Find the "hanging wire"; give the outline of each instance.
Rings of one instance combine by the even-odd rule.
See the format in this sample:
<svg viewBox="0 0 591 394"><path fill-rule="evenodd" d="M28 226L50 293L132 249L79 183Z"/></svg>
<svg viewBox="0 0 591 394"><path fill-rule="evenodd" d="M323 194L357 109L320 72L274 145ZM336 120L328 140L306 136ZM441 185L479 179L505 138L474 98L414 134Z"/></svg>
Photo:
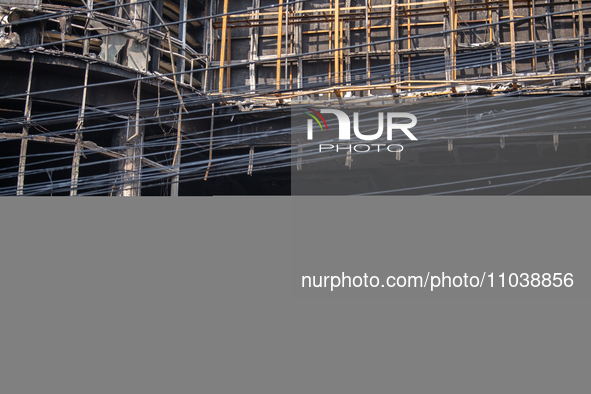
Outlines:
<svg viewBox="0 0 591 394"><path fill-rule="evenodd" d="M27 94L35 101L53 94L74 93L84 88L91 89L164 81L168 84L165 97L141 99L142 127L147 129L165 124L171 131L177 126L179 105L187 108L181 119L186 124L216 124L213 137L209 129L183 129L181 142L182 162L178 167L182 183L202 180L207 168L211 178L244 174L252 161L255 171L292 168L292 159L300 158L305 165L323 160L310 152L294 153L290 142L291 132L289 104L258 104L259 111L242 112L240 106L253 104L263 96L268 103L273 95L295 97L322 91L324 96L339 88L376 86L383 90L393 79L403 82L436 79L429 76L445 74L445 64L428 57L412 60L410 74L408 60L397 63L399 72L392 74L390 63L372 66L370 78L365 67L352 68L342 72L350 75L350 82L334 84L335 72L330 79L326 71L305 75L301 88L285 85L277 91L274 81L257 83L253 92L248 86L230 86L221 94L204 92L185 85L182 103L172 90L172 78L184 80L185 76L196 72L203 75L224 69L229 70L276 62L277 57L269 57L264 60L241 60L239 64L213 65L209 59L199 69L164 73L138 72L136 77L48 89L34 90ZM67 146L75 133L79 110L64 108L44 113L34 111L27 124L39 131L26 137L40 144L41 139L64 139L57 149L26 155L34 163L27 166L26 175L38 179L44 174L45 180L26 183L26 194L51 194L68 191L71 185L66 181L52 179L54 172L71 170L72 146ZM441 96L428 97L434 93L433 87L422 88L415 86L408 96L421 97L422 103L433 101L441 105L416 111L423 118L442 117L437 130L418 131L419 141L414 147L428 147L447 139L462 139L518 135L527 125L529 119L519 119L524 114L507 114L479 127L484 131L477 136L464 134L465 120L445 114L462 107L456 100L441 104ZM531 93L550 92L567 97L573 94L560 84L578 76L572 70L578 65L558 58L590 48L589 34L560 42L553 42L552 50L545 42L537 42L535 54L532 43L516 44L514 60L518 62L547 59L551 55L557 58L553 78L517 92L507 92L505 96L522 95L530 89ZM425 186L377 191L373 194L419 193L430 194L455 193L507 186L523 186L510 193L519 193L543 183L586 178L587 171L580 172L587 164L576 167L565 166L507 174L499 177L549 174L545 177L475 188L463 188L459 185L482 180L477 178ZM151 136L142 142L141 171L131 175L141 176L142 189L169 182L172 175L170 171L177 144L176 133ZM87 106L84 118L84 134L91 142L93 137L126 128L130 121L129 114L135 113L137 101L130 101L98 107ZM73 43L96 38L103 39L116 34L144 32L191 22L206 22L247 12L278 9L276 4L219 14L141 27L130 26L113 32L22 47L0 49L2 55L19 52L51 53L41 47ZM501 48L501 60L496 47L458 52L455 57L456 70L468 72L500 62L506 64L512 60L510 48ZM88 161L79 164L82 171L92 168L113 168L128 160L126 145L94 148L90 145L83 150ZM118 170L82 176L78 182L79 195L105 194L128 183ZM588 105L585 100L564 104L557 107L536 103L538 96L531 96L529 118L548 116L553 110L563 118L586 118ZM505 20L493 23L478 23L452 30L436 31L391 39L381 39L370 44L375 46L433 37L444 37L452 32L461 33L474 32L495 26L509 26L510 20ZM75 16L86 17L87 7L74 7L3 24L1 28L13 28L24 24ZM495 76L474 74L461 83L477 85L503 84L537 70L520 67L517 77L510 74ZM298 54L285 54L279 60L295 65L298 59L329 56L337 51L364 50L368 45L364 43ZM0 180L16 179L19 169L17 149L2 149ZM1 133L19 133L25 121L22 117L0 118L0 145L21 140L1 138ZM344 108L352 108L365 100L392 99L392 95L386 94L370 97L356 97L353 91L353 100L330 99L322 102L332 105L338 103ZM528 17L518 17L520 22L590 10L591 6L543 13ZM270 150L256 148L253 153L239 151L253 145L255 140L282 141ZM472 97L465 104L473 109L481 105L484 111L488 104L487 100ZM1 102L25 99L27 92L22 91L0 97ZM458 82L442 79L435 91L444 91L456 86ZM124 5L117 4L94 8L93 13L112 11ZM0 187L0 195L14 195L15 185ZM567 134L588 136L589 130L572 130ZM209 161L207 154L212 151L225 153ZM458 186L446 191L431 193L429 189ZM211 104L223 111L211 116ZM305 1L290 1L288 6L292 6ZM231 117L239 117L239 122L227 121ZM248 133L237 132L238 128L249 129ZM294 24L296 19L289 17L290 24ZM550 175L564 169L564 173ZM403 90L399 97L406 97ZM135 4L149 3L144 0Z"/></svg>

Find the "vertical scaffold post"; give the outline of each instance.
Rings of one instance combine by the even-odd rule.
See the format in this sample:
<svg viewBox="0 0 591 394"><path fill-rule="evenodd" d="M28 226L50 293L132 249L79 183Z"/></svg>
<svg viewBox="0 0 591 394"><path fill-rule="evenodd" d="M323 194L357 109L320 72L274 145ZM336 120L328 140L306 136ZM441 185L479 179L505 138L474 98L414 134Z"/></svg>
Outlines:
<svg viewBox="0 0 591 394"><path fill-rule="evenodd" d="M303 88L303 70L302 49L302 25L297 23L294 27L294 32L295 52L298 56L297 57L297 89L300 90ZM298 12L302 10L302 2L295 3L295 12L298 16Z"/></svg>
<svg viewBox="0 0 591 394"><path fill-rule="evenodd" d="M223 19L222 28L221 48L220 55L219 83L219 93L223 93L224 87L224 67L226 50L225 45L226 47L227 20L228 16L227 14L228 10L228 0L224 0L223 14L222 19Z"/></svg>
<svg viewBox="0 0 591 394"><path fill-rule="evenodd" d="M514 77L516 74L516 56L515 49L516 51L515 44L515 33L514 10L514 4L513 0L509 0L509 7L510 29L511 51L511 73Z"/></svg>
<svg viewBox="0 0 591 394"><path fill-rule="evenodd" d="M397 29L396 16L397 0L391 0L390 30L390 60L391 66L390 70L391 78L391 83L395 83L396 79L397 47L397 42L395 41L398 37L397 36Z"/></svg>
<svg viewBox="0 0 591 394"><path fill-rule="evenodd" d="M31 57L30 66L27 85L25 106L24 113L24 121L22 131L22 137L19 158L19 166L17 180L17 195L23 195L24 189L24 184L26 161L28 142L28 135L30 119L31 118L32 102L30 97L34 62L35 56L34 53Z"/></svg>
<svg viewBox="0 0 591 394"><path fill-rule="evenodd" d="M277 50L276 73L276 89L279 90L281 81L281 64L282 42L282 35L283 13L283 0L279 0L278 20L277 37Z"/></svg>
<svg viewBox="0 0 591 394"><path fill-rule="evenodd" d="M335 0L334 13L334 21L335 19L334 28L334 47L335 51L334 54L335 62L334 64L335 82L337 85L340 81L340 71L339 67L340 61L339 49L340 47L339 43L340 39L340 34L339 30L340 22L340 0Z"/></svg>
<svg viewBox="0 0 591 394"><path fill-rule="evenodd" d="M249 70L249 77L250 91L255 93L257 84L256 77L256 65L255 63L258 59L259 37L259 32L260 28L258 26L260 0L253 0L252 6L254 10L254 16L258 23L253 27L250 28L250 33Z"/></svg>
<svg viewBox="0 0 591 394"><path fill-rule="evenodd" d="M585 65L584 44L584 24L582 6L582 0L578 0L578 24L579 46L579 72L585 72Z"/></svg>
<svg viewBox="0 0 591 394"><path fill-rule="evenodd" d="M371 9L371 0L366 0L365 14L366 34L367 49L365 54L366 60L366 73L367 85L371 85L370 53L371 47L371 19L369 19L369 13ZM368 96L372 91L368 88L367 92Z"/></svg>
<svg viewBox="0 0 591 394"><path fill-rule="evenodd" d="M553 28L553 20L552 15L549 15L549 13L553 12L553 7L551 4L553 0L547 0L547 5L545 9L546 13L546 17L548 48L548 66L550 75L555 73L554 55L553 50L553 35L554 37Z"/></svg>
<svg viewBox="0 0 591 394"><path fill-rule="evenodd" d="M172 178L171 192L171 196L175 197L179 196L180 170L181 159L182 127L182 117L183 109L181 105L178 112L177 131L177 138L175 152L173 159L172 167L176 174Z"/></svg>
<svg viewBox="0 0 591 394"><path fill-rule="evenodd" d="M89 64L87 61L86 65L83 88L82 98L79 116L76 128L76 133L75 138L76 144L72 164L71 177L70 196L75 196L78 192L78 184L79 176L80 158L83 149L82 142L85 117L85 113L87 90L89 71Z"/></svg>
<svg viewBox="0 0 591 394"><path fill-rule="evenodd" d="M451 31L450 40L450 56L451 78L452 80L456 80L457 76L456 63L456 56L457 34L456 30L457 28L457 15L455 7L455 0L448 0L449 8L449 16Z"/></svg>

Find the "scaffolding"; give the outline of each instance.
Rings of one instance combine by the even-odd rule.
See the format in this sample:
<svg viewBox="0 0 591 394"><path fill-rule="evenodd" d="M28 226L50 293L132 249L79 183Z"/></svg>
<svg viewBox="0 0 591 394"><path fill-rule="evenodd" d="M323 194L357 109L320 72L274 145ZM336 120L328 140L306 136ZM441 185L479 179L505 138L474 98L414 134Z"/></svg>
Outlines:
<svg viewBox="0 0 591 394"><path fill-rule="evenodd" d="M364 0L365 4L352 6L350 1L302 2L282 3L273 9L259 10L260 1L253 0L251 12L227 14L228 1L223 1L224 14L212 23L214 31L221 32L221 38L211 43L212 65L220 67L216 79L217 93L221 95L240 87L231 82L230 73L239 68L248 60L250 87L257 86L255 69L276 64L274 77L276 90L288 91L281 98L294 98L321 93L333 94L337 97L347 92L367 92L385 90L395 92L431 89L443 94L454 92L457 85L495 85L509 83L522 86L538 82L585 77L585 40L584 19L589 17L590 3L582 1L547 1L539 4L534 0L467 1L439 0L402 2L398 0ZM326 63L325 86L305 90L304 69L312 62ZM555 45L571 47L569 72L555 72ZM458 63L458 58L470 53L489 52L493 48L495 55L471 68ZM232 59L231 48L240 40L250 40L248 58ZM414 64L424 65L425 61L446 65L444 71L427 73L414 70ZM276 42L276 52L255 50L263 39ZM372 77L372 65L388 65L380 71L381 78ZM354 67L352 63L360 64L363 59L364 76L359 75L360 67Z"/></svg>
<svg viewBox="0 0 591 394"><path fill-rule="evenodd" d="M159 185L156 194L178 195L182 182L201 182L218 177L290 167L284 152L271 157L276 150L290 147L288 113L291 104L335 101L338 105L374 98L450 97L473 94L500 95L518 91L528 95L576 92L585 95L590 78L588 64L591 0L407 0L328 0L306 1L225 0L203 1L173 0L0 0L0 61L8 74L1 96L0 144L4 144L4 170L0 176L0 194L64 194L139 195L150 185ZM65 150L50 148L31 151L30 143L69 147Z"/></svg>

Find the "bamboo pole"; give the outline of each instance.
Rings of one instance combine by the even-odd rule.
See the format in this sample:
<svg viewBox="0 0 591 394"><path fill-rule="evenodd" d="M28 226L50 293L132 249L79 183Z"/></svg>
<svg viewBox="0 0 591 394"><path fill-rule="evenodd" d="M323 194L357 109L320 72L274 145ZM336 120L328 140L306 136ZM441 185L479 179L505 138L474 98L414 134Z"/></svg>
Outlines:
<svg viewBox="0 0 591 394"><path fill-rule="evenodd" d="M83 149L82 140L82 133L84 128L85 112L86 101L89 70L89 62L86 63L82 99L81 106L76 129L75 139L76 143L73 158L71 175L70 196L77 196L79 175L80 157ZM141 84L141 81L137 82ZM139 91L138 96L139 98Z"/></svg>
<svg viewBox="0 0 591 394"><path fill-rule="evenodd" d="M181 43L181 46L178 50L179 57L178 61L178 65L177 69L181 72L180 80L185 84L185 76L184 72L186 69L185 58L186 52L187 30L187 26L188 0L179 0L179 20L180 24L178 26L178 38Z"/></svg>
<svg viewBox="0 0 591 394"><path fill-rule="evenodd" d="M86 23L85 27L84 36L87 37L89 36L89 30L86 29L92 17L93 4L93 0L87 0L87 7L88 11L86 15ZM85 39L83 43L83 55L85 56L89 55L90 39Z"/></svg>
<svg viewBox="0 0 591 394"><path fill-rule="evenodd" d="M17 180L17 195L23 195L24 189L24 182L26 162L26 158L28 143L28 136L30 117L31 119L32 102L30 98L31 84L32 84L33 68L35 55L33 54L31 57L27 87L24 114L24 121L22 131L21 147L19 157L19 166Z"/></svg>
<svg viewBox="0 0 591 394"><path fill-rule="evenodd" d="M490 7L489 0L485 0L485 4L486 8L487 18L486 20L489 25L488 30L487 28L489 41L493 41L493 29L491 25L490 25L492 22L492 13Z"/></svg>
<svg viewBox="0 0 591 394"><path fill-rule="evenodd" d="M344 55L345 57L345 81L349 86L352 82L351 69L351 50L347 48ZM351 21L344 21L345 27L343 30L345 37L343 42L348 46L351 44ZM351 5L351 0L346 0L345 6L348 10Z"/></svg>
<svg viewBox="0 0 591 394"><path fill-rule="evenodd" d="M537 54L536 31L536 19L532 17L534 17L535 16L536 8L535 0L531 0L531 14L532 18L530 23L531 27L531 39L533 43L533 47L532 66L533 72L537 72Z"/></svg>
<svg viewBox="0 0 591 394"><path fill-rule="evenodd" d="M451 46L451 33L448 31L451 30L451 25L450 21L449 14L443 14L443 31L445 32L443 36L444 46L445 71L445 77L446 81L450 81L452 79L451 74L451 56L450 52Z"/></svg>
<svg viewBox="0 0 591 394"><path fill-rule="evenodd" d="M209 151L209 159L208 164L204 178L204 182L208 179L210 168L212 163L213 151L213 145L214 125L215 109L215 105L213 102L211 105L210 130Z"/></svg>
<svg viewBox="0 0 591 394"><path fill-rule="evenodd" d="M486 22L489 25L487 29L488 35L488 41L490 42L494 42L494 33L492 23L492 11L490 8L489 0L485 0L486 10L487 15ZM494 70L493 55L491 52L490 57L490 78L494 77Z"/></svg>
<svg viewBox="0 0 591 394"><path fill-rule="evenodd" d="M510 28L511 50L511 71L512 75L516 75L515 40L515 33L514 10L514 4L513 0L509 0L509 6Z"/></svg>
<svg viewBox="0 0 591 394"><path fill-rule="evenodd" d="M224 0L223 17L222 37L221 42L220 60L219 81L218 80L219 86L219 93L223 93L224 87L224 72L225 52L226 38L227 28L228 14L227 16L228 8L228 0Z"/></svg>
<svg viewBox="0 0 591 394"><path fill-rule="evenodd" d="M339 53L339 81L341 84L345 81L344 74L344 50L340 50ZM339 40L339 48L343 48L344 46L344 41L343 37L344 33L344 22L342 19L339 23L340 27L339 28L340 39Z"/></svg>
<svg viewBox="0 0 591 394"><path fill-rule="evenodd" d="M249 60L252 62L249 66L249 71L250 89L253 93L256 89L256 66L254 62L258 58L259 36L259 27L250 27L250 56ZM255 17L258 21L259 12L260 0L253 0L252 4L255 11Z"/></svg>
<svg viewBox="0 0 591 394"><path fill-rule="evenodd" d="M396 37L396 12L397 0L391 0L391 4L390 27L390 39L395 41ZM395 76L396 72L395 60L396 42L391 40L390 45L390 61L391 69L390 67L391 78L391 82L395 84L396 80Z"/></svg>
<svg viewBox="0 0 591 394"><path fill-rule="evenodd" d="M231 64L231 33L232 29L228 27L227 38L227 64ZM227 68L226 81L226 90L231 92L231 68Z"/></svg>
<svg viewBox="0 0 591 394"><path fill-rule="evenodd" d="M455 0L449 0L449 8L451 27L452 31L451 36L450 50L451 64L451 76L452 80L456 80L457 76L456 65L456 56L457 34L456 30L457 28L457 13L455 9Z"/></svg>
<svg viewBox="0 0 591 394"><path fill-rule="evenodd" d="M492 22L495 24L493 28L494 36L495 48L497 63L497 76L503 75L503 71L502 54L500 43L500 29L498 24L499 20L499 12L496 8L492 13Z"/></svg>
<svg viewBox="0 0 591 394"><path fill-rule="evenodd" d="M366 0L365 18L366 28L366 39L367 43L366 60L366 73L367 83L370 84L371 70L370 65L371 65L369 53L371 50L371 21L369 18L369 13L371 9L371 0ZM367 94L369 95L371 91L368 89Z"/></svg>
<svg viewBox="0 0 591 394"><path fill-rule="evenodd" d="M407 43L409 51L409 52L407 56L407 73L408 71L407 80L409 81L409 85L410 87L411 73L411 57L410 50L412 49L411 32L411 24L410 15L407 15L407 36L408 38ZM407 0L407 3L410 3L410 0Z"/></svg>
<svg viewBox="0 0 591 394"><path fill-rule="evenodd" d="M326 18L328 22L329 33L328 42L328 49L332 51L334 44L333 34L334 30L333 22L331 22ZM332 77L332 72L333 62L329 60L328 65L328 82L329 86L333 84ZM330 5L332 10L333 3L333 0L330 0ZM330 98L332 93L328 93L328 98ZM334 82L336 83L336 76Z"/></svg>
<svg viewBox="0 0 591 394"><path fill-rule="evenodd" d="M547 38L548 42L548 48L549 70L550 74L554 74L555 72L554 56L553 51L553 35L554 37L553 28L553 20L552 15L546 15ZM552 12L551 0L547 0L546 13Z"/></svg>
<svg viewBox="0 0 591 394"><path fill-rule="evenodd" d="M287 56L291 53L288 47L288 43L293 44L293 40L289 41L289 32L290 28L289 21L289 5L287 5L285 15L285 55ZM286 59L284 66L284 77L286 81L285 84L285 89L288 89L291 84L291 77L288 73L288 65L291 63Z"/></svg>
<svg viewBox="0 0 591 394"><path fill-rule="evenodd" d="M578 0L578 9L579 7L578 16L578 23L579 45L579 72L585 72L585 66L584 43L584 28L583 11L580 9L583 7L582 0Z"/></svg>
<svg viewBox="0 0 591 394"><path fill-rule="evenodd" d="M283 13L283 0L279 0L278 28L277 31L277 50L276 73L276 89L279 90L281 81L281 63L282 41L282 35Z"/></svg>
<svg viewBox="0 0 591 394"><path fill-rule="evenodd" d="M179 196L180 170L181 158L181 154L182 132L181 134L182 126L182 114L183 112L182 107L179 107L178 115L177 128L177 138L176 143L175 152L172 165L175 174L172 178L171 191L171 196L175 197ZM223 78L222 81L223 84Z"/></svg>
<svg viewBox="0 0 591 394"><path fill-rule="evenodd" d="M335 60L334 64L335 72L335 83L339 83L339 76L340 72L339 67L339 53L338 49L340 48L339 43L339 39L340 33L339 35L340 17L340 0L335 0L334 15L335 15L334 32L334 46L335 50L334 54Z"/></svg>
<svg viewBox="0 0 591 394"><path fill-rule="evenodd" d="M294 31L295 51L297 55L302 55L302 26L298 24L294 26ZM303 86L303 63L302 56L297 56L297 88L302 90ZM302 3L295 3L295 11L298 12L302 7Z"/></svg>

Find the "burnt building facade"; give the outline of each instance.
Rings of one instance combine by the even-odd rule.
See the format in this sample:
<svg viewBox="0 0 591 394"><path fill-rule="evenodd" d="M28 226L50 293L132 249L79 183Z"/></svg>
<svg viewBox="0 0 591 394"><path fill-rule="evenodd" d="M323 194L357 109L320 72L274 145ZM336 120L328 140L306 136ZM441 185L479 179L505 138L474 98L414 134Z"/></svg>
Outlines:
<svg viewBox="0 0 591 394"><path fill-rule="evenodd" d="M316 1L216 0L99 1L95 0L0 0L0 70L0 195L142 195L291 194L296 170L297 187L306 182L322 185L311 194L356 194L357 189L339 188L334 179L344 176L349 183L364 183L368 192L395 194L590 194L591 186L585 174L591 161L591 143L586 112L589 77L589 37L591 1L575 0L537 2L530 0L320 0ZM380 164L380 169L358 157L331 157L329 167L320 167L297 149L292 139L291 109L298 106L400 108L420 115L417 131L420 143ZM552 108L559 108L550 122L542 119ZM513 112L511 100L519 100L521 112ZM484 100L502 97L503 105Z"/></svg>

